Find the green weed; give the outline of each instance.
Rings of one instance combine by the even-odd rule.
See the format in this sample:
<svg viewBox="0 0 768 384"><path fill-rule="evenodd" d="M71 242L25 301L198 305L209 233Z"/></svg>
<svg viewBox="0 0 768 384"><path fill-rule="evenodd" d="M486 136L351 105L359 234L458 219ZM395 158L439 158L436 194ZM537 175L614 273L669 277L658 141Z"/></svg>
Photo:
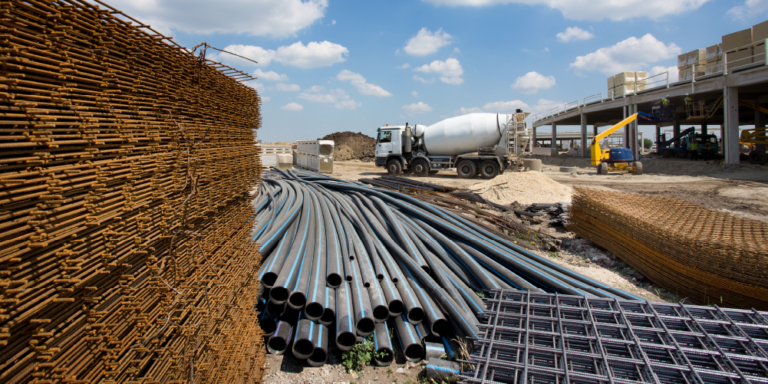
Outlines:
<svg viewBox="0 0 768 384"><path fill-rule="evenodd" d="M372 336L368 336L363 343L359 343L354 346L353 349L342 354L342 365L349 371L360 371L365 366L369 364L374 357L382 358L386 356L386 352L377 353L374 349L374 344Z"/></svg>

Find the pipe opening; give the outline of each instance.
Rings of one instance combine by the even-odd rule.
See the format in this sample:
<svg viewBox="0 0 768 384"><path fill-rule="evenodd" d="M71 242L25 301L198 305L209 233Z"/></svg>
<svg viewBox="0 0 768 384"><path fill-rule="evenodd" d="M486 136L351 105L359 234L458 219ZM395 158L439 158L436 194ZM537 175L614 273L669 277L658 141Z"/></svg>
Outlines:
<svg viewBox="0 0 768 384"><path fill-rule="evenodd" d="M332 288L337 288L341 285L342 281L342 279L340 275L335 273L332 273L327 276L327 285Z"/></svg>
<svg viewBox="0 0 768 384"><path fill-rule="evenodd" d="M291 307L295 309L303 308L306 303L306 298L304 294L305 293L297 292L293 292L288 299L288 302Z"/></svg>
<svg viewBox="0 0 768 384"><path fill-rule="evenodd" d="M389 317L390 312L388 308L382 305L380 305L373 308L373 315L374 319L380 321L378 322L386 321Z"/></svg>
<svg viewBox="0 0 768 384"><path fill-rule="evenodd" d="M370 281L364 281L363 284L364 287L366 288L370 288Z"/></svg>
<svg viewBox="0 0 768 384"><path fill-rule="evenodd" d="M389 302L388 306L389 312L391 316L397 316L403 313L404 310L404 306L401 300L393 300Z"/></svg>
<svg viewBox="0 0 768 384"><path fill-rule="evenodd" d="M301 356L306 356L305 358L311 355L314 349L314 347L311 342L307 339L299 339L294 343L293 350L294 354Z"/></svg>
<svg viewBox="0 0 768 384"><path fill-rule="evenodd" d="M323 323L329 324L332 323L335 319L336 315L334 310L330 308L325 308L325 309L322 316L320 320Z"/></svg>
<svg viewBox="0 0 768 384"><path fill-rule="evenodd" d="M288 299L289 293L287 289L283 287L274 287L270 289L270 299L276 303L282 304Z"/></svg>
<svg viewBox="0 0 768 384"><path fill-rule="evenodd" d="M413 308L407 312L407 320L412 323L417 324L424 320L424 313L423 309L418 307L415 307Z"/></svg>
<svg viewBox="0 0 768 384"><path fill-rule="evenodd" d="M351 349L355 345L357 341L357 336L350 332L342 332L337 335L336 341L339 346L343 348L347 348Z"/></svg>
<svg viewBox="0 0 768 384"><path fill-rule="evenodd" d="M356 329L359 334L363 334L368 335L372 333L374 331L375 327L375 323L372 319L368 318L363 318L358 321L356 325Z"/></svg>
<svg viewBox="0 0 768 384"><path fill-rule="evenodd" d="M384 274L379 272L376 276L376 278L380 281L384 279Z"/></svg>
<svg viewBox="0 0 768 384"><path fill-rule="evenodd" d="M394 360L394 354L392 350L388 348L381 348L376 351L378 356L374 357L374 359L378 364L385 365L391 364ZM382 355L383 352L384 356L382 357L377 357Z"/></svg>
<svg viewBox="0 0 768 384"><path fill-rule="evenodd" d="M431 329L432 333L440 336L444 336L450 334L452 330L449 323L446 319L439 319L432 324Z"/></svg>
<svg viewBox="0 0 768 384"><path fill-rule="evenodd" d="M315 320L320 318L324 315L324 310L323 306L319 303L314 302L306 305L305 309L305 315L310 319Z"/></svg>
<svg viewBox="0 0 768 384"><path fill-rule="evenodd" d="M279 304L275 304L274 302L270 301L269 301L266 306L266 311L271 315L274 317L278 317L284 314L286 307L285 303Z"/></svg>
<svg viewBox="0 0 768 384"><path fill-rule="evenodd" d="M310 361L320 365L325 363L327 360L327 353L320 348L315 348L312 354L308 359Z"/></svg>
<svg viewBox="0 0 768 384"><path fill-rule="evenodd" d="M283 352L285 351L287 347L287 343L283 338L277 337L271 337L268 342L268 346L272 351L279 352Z"/></svg>
<svg viewBox="0 0 768 384"><path fill-rule="evenodd" d="M349 282L351 282L353 280L351 275L347 275L346 277L346 281Z"/></svg>
<svg viewBox="0 0 768 384"><path fill-rule="evenodd" d="M272 272L269 272L265 273L261 280L262 284L267 288L272 288L277 279L278 275L276 273Z"/></svg>
<svg viewBox="0 0 768 384"><path fill-rule="evenodd" d="M412 344L407 346L404 353L407 359L413 361L422 360L424 353L422 346L419 344Z"/></svg>
<svg viewBox="0 0 768 384"><path fill-rule="evenodd" d="M263 318L260 322L259 320L259 325L265 335L274 333L277 328L277 320L274 318Z"/></svg>
<svg viewBox="0 0 768 384"><path fill-rule="evenodd" d="M421 268L425 273L430 274L431 274L431 268L427 265L422 265Z"/></svg>

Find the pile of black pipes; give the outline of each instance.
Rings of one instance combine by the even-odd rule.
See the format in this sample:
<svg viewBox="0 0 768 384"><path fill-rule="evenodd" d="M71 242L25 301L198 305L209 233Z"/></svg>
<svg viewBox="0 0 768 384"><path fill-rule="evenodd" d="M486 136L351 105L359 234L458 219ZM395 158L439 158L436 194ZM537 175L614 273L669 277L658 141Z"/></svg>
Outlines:
<svg viewBox="0 0 768 384"><path fill-rule="evenodd" d="M253 232L253 240L259 243L263 262L258 274L263 286L260 319L270 353L281 354L290 348L295 357L306 360L311 365L323 365L328 355L328 343L334 343L340 351L347 351L367 337L371 336L377 351L385 352L375 359L378 364L387 365L393 361L393 346L397 345L408 361L424 359L424 341L442 342L448 357L454 357L456 346L452 341L478 338L478 319L485 307L478 294L491 289L512 289L611 298L638 299L626 292L598 283L526 250L509 241L485 233L467 220L451 212L394 191L375 188L356 182L340 180L307 171L272 169L274 178L265 178L254 201L258 217ZM390 340L390 329L396 337Z"/></svg>

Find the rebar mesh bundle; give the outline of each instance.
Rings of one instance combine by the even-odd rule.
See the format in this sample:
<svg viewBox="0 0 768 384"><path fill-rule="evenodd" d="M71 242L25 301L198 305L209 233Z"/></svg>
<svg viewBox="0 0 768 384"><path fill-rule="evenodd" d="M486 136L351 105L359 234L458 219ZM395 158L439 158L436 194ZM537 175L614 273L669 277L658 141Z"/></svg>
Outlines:
<svg viewBox="0 0 768 384"><path fill-rule="evenodd" d="M237 82L250 76L195 55L145 26L133 24L118 11L75 0L40 1L32 0L0 2L0 281L0 383L82 383L259 382L263 372L265 351L254 311L259 281L253 274L260 262L257 246L249 241L254 211L248 191L260 181L260 165L253 131L260 126L259 99L255 90Z"/></svg>
<svg viewBox="0 0 768 384"><path fill-rule="evenodd" d="M656 284L684 298L700 304L716 304L742 308L768 309L768 243L768 224L710 210L675 197L642 195L575 187L570 221L567 229L611 251Z"/></svg>

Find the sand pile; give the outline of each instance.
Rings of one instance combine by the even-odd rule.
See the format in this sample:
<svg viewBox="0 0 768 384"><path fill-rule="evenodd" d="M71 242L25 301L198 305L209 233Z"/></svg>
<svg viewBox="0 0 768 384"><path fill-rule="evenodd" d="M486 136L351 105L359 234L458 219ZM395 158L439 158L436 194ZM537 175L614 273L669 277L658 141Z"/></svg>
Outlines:
<svg viewBox="0 0 768 384"><path fill-rule="evenodd" d="M556 182L540 172L531 171L519 173L505 173L491 180L473 185L468 189L479 194L489 201L500 204L507 205L516 201L522 205L529 205L535 203L571 202L572 187Z"/></svg>
<svg viewBox="0 0 768 384"><path fill-rule="evenodd" d="M358 133L346 131L329 134L321 139L324 140L332 140L335 142L334 155L334 161L360 160L365 161L373 161L375 158L375 151L376 139L358 132Z"/></svg>

